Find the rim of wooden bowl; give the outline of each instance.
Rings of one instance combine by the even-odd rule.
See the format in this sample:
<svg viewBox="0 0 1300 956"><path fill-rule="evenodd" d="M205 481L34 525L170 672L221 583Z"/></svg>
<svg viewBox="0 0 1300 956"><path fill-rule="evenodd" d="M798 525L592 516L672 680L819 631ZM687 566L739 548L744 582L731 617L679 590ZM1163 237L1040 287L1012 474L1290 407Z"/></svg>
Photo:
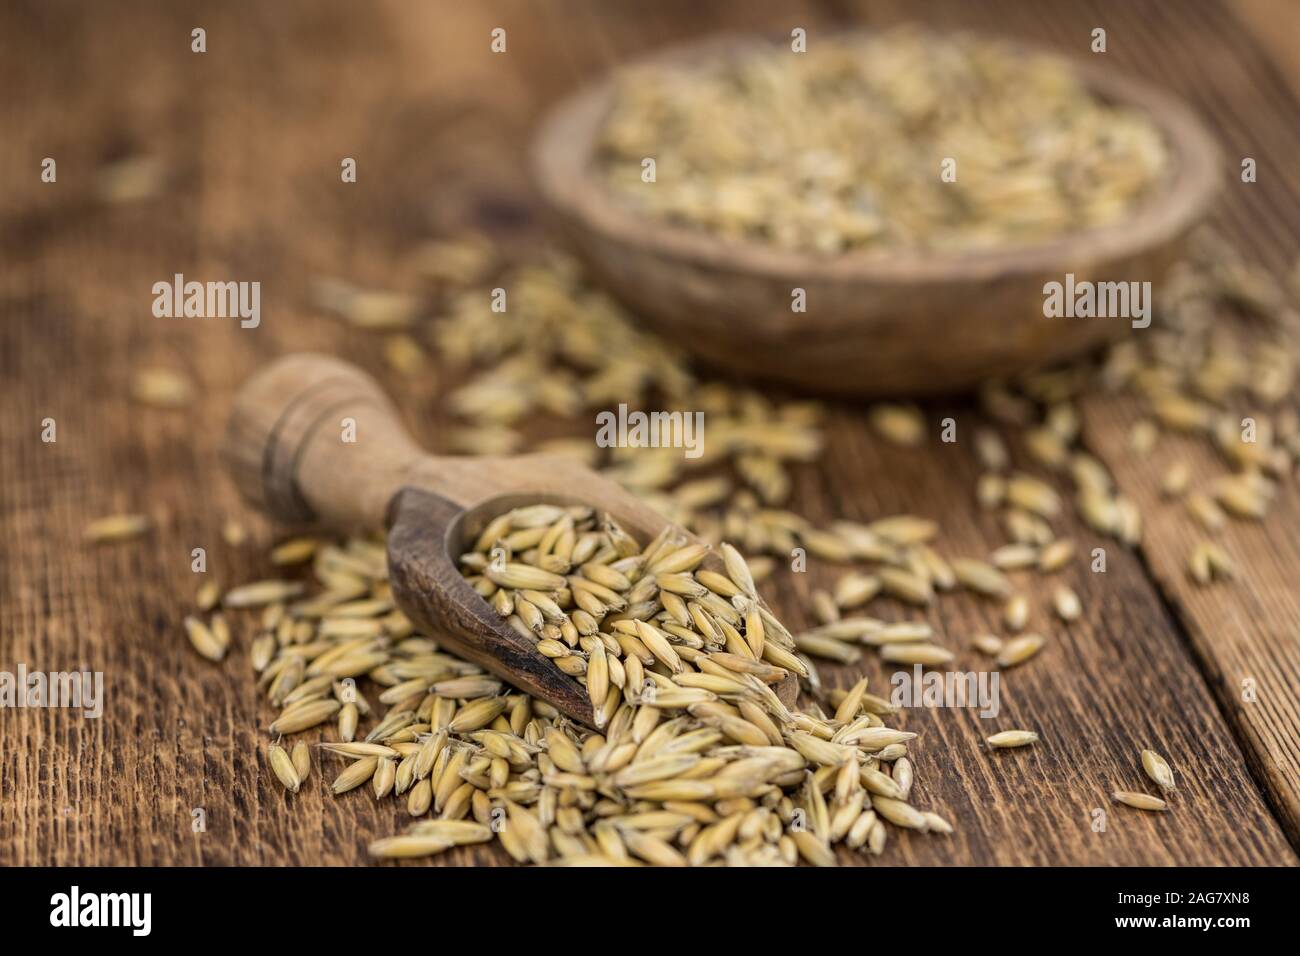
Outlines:
<svg viewBox="0 0 1300 956"><path fill-rule="evenodd" d="M1219 147L1202 122L1176 96L1096 63L1083 62L1052 51L999 38L995 41L1013 50L1054 56L1067 62L1089 88L1108 101L1140 110L1159 128L1175 164L1172 176L1129 217L1108 225L1031 244L955 253L923 249L853 252L831 255L787 251L757 240L722 238L702 229L657 218L619 200L591 169L597 133L613 102L616 78L610 74L575 92L550 109L535 136L530 159L534 181L544 201L558 213L607 238L665 258L698 263L714 269L800 282L864 282L935 284L992 280L1024 274L1069 270L1070 264L1127 258L1174 239L1202 218L1219 189ZM757 36L725 34L676 45L633 61L630 67L732 56L773 42Z"/></svg>

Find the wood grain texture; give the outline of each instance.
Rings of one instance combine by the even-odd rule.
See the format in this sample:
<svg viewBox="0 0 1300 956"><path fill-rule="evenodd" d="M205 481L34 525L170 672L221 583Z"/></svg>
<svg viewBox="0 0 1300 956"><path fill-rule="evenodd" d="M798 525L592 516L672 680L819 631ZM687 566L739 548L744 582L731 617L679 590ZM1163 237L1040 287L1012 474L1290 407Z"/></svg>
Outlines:
<svg viewBox="0 0 1300 956"><path fill-rule="evenodd" d="M1300 834L1300 587L1300 538L1293 531L1300 523L1295 494L1283 494L1264 523L1230 521L1220 535L1210 536L1190 516L1181 502L1166 501L1159 492L1162 479L1172 461L1186 461L1195 475L1216 475L1223 466L1204 441L1165 435L1151 455L1141 458L1132 454L1126 440L1128 429L1140 416L1128 403L1115 408L1098 399L1088 405L1086 441L1111 465L1117 480L1142 508L1145 526L1142 556L1149 572L1188 635L1193 652L1222 710L1237 734L1285 829L1293 839ZM1197 586L1188 576L1187 559L1196 544L1213 536L1238 565L1237 581L1206 588Z"/></svg>
<svg viewBox="0 0 1300 956"><path fill-rule="evenodd" d="M1199 590L1187 577L1186 560L1193 544L1206 536L1179 505L1163 502L1158 483L1173 460L1184 460L1201 483L1226 470L1207 443L1165 435L1149 457L1139 461L1128 449L1125 436L1140 412L1134 403L1094 399L1085 406L1085 443L1106 462L1142 510L1147 528L1141 557L1182 628L1223 713L1227 716L1293 845L1300 844L1300 586L1300 509L1293 486L1284 490L1265 523L1231 522L1221 541L1241 568L1240 580L1230 587ZM1219 207L1218 224L1247 257L1280 274L1294 267L1300 250L1300 182L1294 174L1300 129L1282 118L1300 112L1300 58L1286 41L1300 14L1294 5L1241 0L1230 5L1211 5L1189 23L1173 17L1141 22L1141 42L1154 42L1162 32L1180 31L1162 63L1162 80L1204 114L1214 117L1230 171L1238 170L1242 157L1254 157L1262 172L1253 184L1231 174ZM1245 700L1246 681L1252 681L1256 700ZM1256 56L1244 53L1260 43Z"/></svg>
<svg viewBox="0 0 1300 956"><path fill-rule="evenodd" d="M244 640L221 667L197 659L179 631L197 585L189 549L207 547L211 574L227 584L270 574L263 552L273 530L241 505L216 452L236 385L271 356L307 348L339 355L384 375L379 339L341 326L308 306L307 280L325 274L390 288L417 288L406 251L417 238L475 224L523 252L539 238L522 155L539 109L606 67L663 43L740 23L763 30L901 19L917 11L906 2L801 7L670 2L639 8L581 3L172 5L117 4L76 11L31 1L0 9L0 79L6 83L0 202L0 529L0 668L103 670L107 713L98 721L49 710L0 711L0 864L346 864L363 862L366 841L396 832L408 819L396 802L377 807L365 792L331 798L316 769L302 793L289 798L269 776L263 758L272 711L253 690ZM1285 687L1253 710L1223 704L1242 671L1294 687L1294 645L1295 497L1288 488L1275 528L1244 530L1240 545L1277 563L1261 585L1229 599L1221 589L1178 598L1176 534L1155 527L1142 561L1112 547L1108 574L1067 577L1087 609L1082 621L1048 629L1052 642L1038 659L1007 674L995 722L968 712L913 710L901 722L916 732L917 802L954 820L953 837L899 835L880 864L1295 864L1275 810L1289 827L1297 738ZM1228 11L1214 4L1033 4L950 2L925 8L936 24L977 26L1077 51L1099 18L1109 29L1116 62L1187 97L1214 126L1230 156L1245 143L1272 157L1294 156L1294 93ZM914 511L942 521L946 555L979 555L1003 539L970 498L976 463L963 443L899 452L871 436L859 406L835 407L825 463L798 473L795 500L815 520ZM155 320L150 286L174 275L262 281L263 325L252 331L221 320ZM1294 180L1281 176L1223 205L1222 226L1277 266L1293 255L1300 217ZM103 160L135 149L163 156L170 176L161 196L133 206L105 207L94 198L92 173ZM1168 815L1109 807L1110 789L1141 786L1140 747L1162 749L1184 788ZM144 409L126 400L130 370L151 363L187 369L202 398L183 413ZM388 377L418 442L436 449L445 419L434 397L451 382ZM157 527L145 541L93 550L79 540L88 519L130 509L150 513ZM952 648L994 623L996 609L974 598L952 597L929 616ZM835 573L816 564L807 575L781 575L766 596L791 624L806 624L807 595ZM1089 409L1088 442L1112 460L1128 411ZM1040 730L1044 743L1024 752L988 753L981 743L992 725ZM227 548L218 532L230 515L254 529L248 546ZM464 849L439 863L505 863L499 851ZM493 59L485 40L494 25L510 28L510 55ZM1220 634L1233 615L1259 615L1269 626ZM956 403L926 411L974 424L974 410ZM41 157L58 156L58 185L37 181ZM340 157L358 157L359 182L340 186ZM189 29L207 27L210 53L189 53ZM1111 461L1136 496L1150 478ZM38 441L43 417L58 420L58 443ZM826 667L827 683L847 683L856 671ZM863 665L879 692L886 673L873 659ZM1091 830L1095 808L1108 810L1106 832ZM191 830L193 809L206 810L206 831ZM890 618L903 612L883 600L872 609Z"/></svg>
<svg viewBox="0 0 1300 956"><path fill-rule="evenodd" d="M1294 37L1300 34L1300 7L1288 0L1231 0L1231 8L1235 15L1232 19L1250 34L1251 39L1267 51L1263 66L1278 71L1286 80L1294 93L1300 95L1300 60L1294 48Z"/></svg>

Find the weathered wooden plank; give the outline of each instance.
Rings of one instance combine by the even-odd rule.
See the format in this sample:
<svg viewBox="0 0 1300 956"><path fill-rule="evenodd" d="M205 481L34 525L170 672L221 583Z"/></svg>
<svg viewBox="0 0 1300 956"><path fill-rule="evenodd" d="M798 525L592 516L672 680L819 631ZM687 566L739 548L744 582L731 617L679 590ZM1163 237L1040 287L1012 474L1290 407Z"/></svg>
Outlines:
<svg viewBox="0 0 1300 956"><path fill-rule="evenodd" d="M1187 632L1197 658L1222 710L1243 741L1254 772L1262 782L1289 835L1300 833L1300 621L1300 589L1295 585L1300 568L1300 544L1294 531L1300 518L1293 489L1286 489L1264 523L1230 522L1216 539L1237 564L1236 580L1201 588L1189 578L1186 562L1194 546L1210 537L1178 503L1162 499L1159 488L1165 471L1174 460L1186 461L1197 476L1215 475L1223 466L1203 441L1164 435L1155 452L1144 458L1132 454L1125 439L1127 428L1141 416L1131 403L1115 404L1100 400L1088 404L1086 440L1111 466L1117 480L1138 503L1144 514L1143 560Z"/></svg>
<svg viewBox="0 0 1300 956"><path fill-rule="evenodd" d="M1007 863L1154 864L1223 863L1226 853L1286 863L1293 854L1276 839L1275 824L1261 812L1255 787L1229 734L1210 705L1202 679L1179 646L1174 629L1135 555L1078 527L1071 518L1059 530L1078 542L1080 558L1050 582L1069 584L1081 598L1085 616L1066 626L1053 618L1049 605L1050 588L1034 575L1015 578L1035 606L1029 629L1047 635L1050 643L1033 661L1003 674L1003 714L989 721L965 711L908 712L905 726L922 734L915 751L918 784L940 812L959 822L960 857L971 861ZM852 428L853 412L845 410L821 478L827 492L816 497L817 508L832 502L858 518L911 509L940 520L946 533L938 548L946 557L981 556L1005 538L995 519L974 507L970 490L979 471L967 446L933 444L915 452L895 450ZM967 643L979 632L1005 633L998 603L964 596L944 597L930 618L950 648L963 649L954 668L974 672L988 665ZM1154 820L1109 805L1107 795L1114 789L1142 789L1138 750L1156 748L1182 769L1175 812ZM992 731L1013 728L1038 730L1044 742L1028 751L987 752L981 741ZM902 850L907 863L941 864L951 851L936 841L908 837ZM980 416L966 407L933 409L934 421L949 413L968 431ZM1094 575L1083 560L1097 545L1108 548L1107 572ZM894 670L868 663L878 694ZM1089 826L1098 808L1106 812L1107 832L1095 834ZM1226 785L1234 808L1213 805ZM1220 844L1220 851L1184 845L1187 840ZM1226 773L1215 769L1220 760L1230 761ZM1190 823L1198 837L1182 831ZM783 592L777 606L789 607Z"/></svg>
<svg viewBox="0 0 1300 956"><path fill-rule="evenodd" d="M304 346L345 355L382 374L378 339L341 328L307 306L306 281L318 273L407 288L403 248L417 236L476 222L524 246L535 242L521 153L538 108L594 71L661 42L732 22L780 32L789 11L741 4L619 10L572 3L559 14L532 4L376 7L342 4L249 9L168 10L145 22L131 9L103 8L72 23L29 6L1 12L12 102L43 105L5 121L14 136L0 163L11 189L0 197L0 367L6 454L0 461L3 526L0 665L105 671L108 714L100 722L35 711L3 713L6 746L0 754L0 861L11 863L360 863L366 842L405 824L397 803L379 808L363 793L336 800L314 785L291 799L267 775L262 758L271 711L252 690L243 646L218 668L196 659L178 629L196 586L188 551L207 546L212 573L227 583L270 572L260 551L271 533L237 503L214 450L236 384L267 357ZM918 801L954 820L954 837L900 837L881 863L1294 863L1143 567L1130 555L1114 554L1108 574L1071 577L1088 610L1084 620L1057 629L1041 658L1007 675L999 725L1040 729L1044 744L1023 753L985 753L986 720L953 711L908 713L905 726L917 731ZM906 508L939 517L946 529L945 553L975 555L1002 538L969 497L975 469L965 444L898 453L868 435L859 408L836 410L826 466L801 473L797 496L811 517L874 516ZM177 272L263 281L263 327L153 319L150 285ZM164 154L174 177L160 199L109 210L94 202L88 174L106 153L129 147ZM1141 785L1137 748L1163 747L1185 786L1173 813L1155 816L1108 806L1110 788ZM124 398L130 369L153 362L185 367L201 385L201 401L181 414L139 409ZM92 550L78 540L88 518L130 508L150 512L159 528L139 543ZM930 616L952 647L995 622L994 609L975 599L949 598ZM436 446L440 427L433 380L403 384L397 398L417 434ZM775 587L773 604L798 622L810 588L834 578L818 565ZM233 551L219 542L222 520L240 514L256 532L248 547ZM53 194L30 173L55 139L61 180ZM489 59L486 32L500 22L511 28L511 58ZM188 52L190 21L208 26L210 52L204 59ZM59 420L60 443L45 447L32 438L45 414ZM360 182L340 188L338 161L357 155ZM501 853L463 850L441 862L503 862ZM954 3L946 13L984 24L997 20ZM56 41L78 44L78 69L63 77L70 56ZM879 691L887 673L872 659L865 666ZM1107 809L1107 832L1092 831L1093 809ZM35 31L44 43L14 47L11 38ZM192 831L193 810L206 811L206 831ZM826 667L828 682L848 681L850 671ZM963 651L961 667L983 666L979 656ZM975 413L953 408L964 429Z"/></svg>
<svg viewBox="0 0 1300 956"><path fill-rule="evenodd" d="M1097 397L1085 405L1085 441L1113 470L1120 486L1139 503L1146 521L1142 560L1187 634L1200 666L1294 845L1300 838L1300 608L1298 601L1297 500L1294 479L1284 481L1275 507L1262 524L1231 522L1220 541L1239 563L1237 583L1200 589L1189 580L1185 563L1194 544L1208 536L1178 504L1160 498L1160 479L1173 460L1186 461L1199 489L1227 468L1207 441L1165 435L1149 457L1134 456L1127 444L1128 430L1140 414L1136 403ZM1179 31L1158 77L1203 112L1221 137L1227 159L1226 188L1215 223L1246 258L1281 274L1294 266L1300 245L1300 190L1289 173L1300 145L1300 132L1290 120L1300 108L1294 53L1281 51L1286 24L1296 17L1294 6L1244 0L1227 8L1212 5L1157 24L1142 22L1143 44L1157 42L1161 30ZM1240 159L1249 156L1257 161L1258 182L1240 181ZM1237 325L1243 339L1252 335L1250 322Z"/></svg>

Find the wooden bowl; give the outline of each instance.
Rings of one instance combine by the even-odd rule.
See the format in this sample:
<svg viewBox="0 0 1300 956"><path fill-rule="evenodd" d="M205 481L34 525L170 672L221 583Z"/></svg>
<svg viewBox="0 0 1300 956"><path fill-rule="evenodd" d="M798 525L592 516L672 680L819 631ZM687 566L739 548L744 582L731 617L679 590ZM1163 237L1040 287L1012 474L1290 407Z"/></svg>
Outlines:
<svg viewBox="0 0 1300 956"><path fill-rule="evenodd" d="M665 222L618 201L592 167L597 134L614 100L614 81L609 77L561 102L545 117L531 155L533 177L551 219L594 276L660 334L716 366L821 392L855 395L940 393L968 388L987 378L1071 356L1127 333L1131 322L1118 318L1045 318L1043 285L1073 272L1076 281L1158 281L1190 231L1205 215L1219 187L1219 153L1212 137L1187 108L1171 96L1093 62L1074 64L1086 84L1104 99L1144 111L1164 134L1174 167L1155 194L1123 222L1024 247L948 254L919 251L859 252L833 256L794 253L754 241L723 239L699 229ZM726 37L672 49L652 59L677 61L724 55L755 46L755 38ZM791 294L795 287L806 289L807 312L791 312Z"/></svg>

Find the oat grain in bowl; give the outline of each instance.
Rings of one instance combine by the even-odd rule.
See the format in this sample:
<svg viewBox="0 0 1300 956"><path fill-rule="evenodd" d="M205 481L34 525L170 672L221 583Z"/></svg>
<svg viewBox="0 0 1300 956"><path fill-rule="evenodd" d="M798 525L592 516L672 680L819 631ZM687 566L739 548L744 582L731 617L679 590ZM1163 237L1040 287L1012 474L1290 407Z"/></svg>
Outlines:
<svg viewBox="0 0 1300 956"><path fill-rule="evenodd" d="M929 249L959 251L1030 244L1119 221L1148 195L1169 165L1166 145L1153 123L1137 110L1108 104L1088 89L1065 59L974 36L947 35L904 26L881 34L818 40L802 54L780 44L698 63L652 63L626 70L599 138L598 164L609 187L628 203L662 218L732 238L759 241L792 251L828 254L867 250ZM656 160L655 182L642 181L645 158Z"/></svg>

